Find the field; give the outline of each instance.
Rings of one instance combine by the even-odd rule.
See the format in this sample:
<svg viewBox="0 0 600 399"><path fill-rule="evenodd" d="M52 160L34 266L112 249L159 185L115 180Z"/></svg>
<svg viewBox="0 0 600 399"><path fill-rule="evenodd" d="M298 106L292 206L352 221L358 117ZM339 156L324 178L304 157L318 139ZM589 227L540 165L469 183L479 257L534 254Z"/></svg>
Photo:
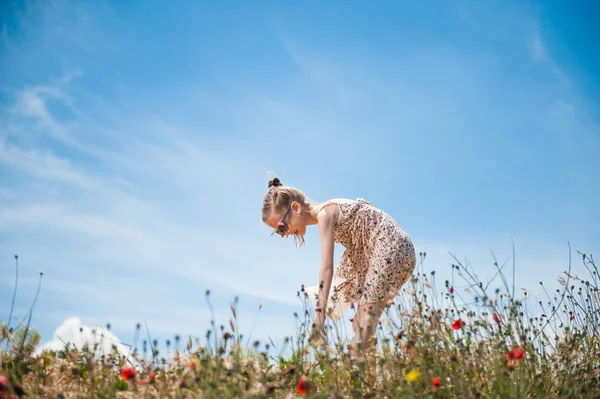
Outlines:
<svg viewBox="0 0 600 399"><path fill-rule="evenodd" d="M452 282L460 281L460 293L450 281L436 281L435 271L424 273L420 266L382 318L376 336L377 350L355 358L349 358L345 342L333 324L328 327L328 344L310 342L310 329L314 315L309 301L305 300L305 313L296 315L299 330L285 340L285 348L257 341L246 344L236 327L236 305L232 303L230 320L227 326L214 326L201 338L173 339L174 355L167 362L150 339L144 340L142 349L124 353L100 353L95 345L78 349L66 345L62 351L35 353L40 337L29 324L35 303L22 324L10 327L5 321L1 328L0 396L4 398L25 397L65 398L69 397L286 398L302 397L349 398L600 398L600 301L598 269L592 256L577 252L557 280L556 287L540 287L547 297L535 298L505 278L506 269L515 265L498 265L494 288L491 283L479 281L474 272L457 261L452 267ZM426 254L420 253L421 265Z"/></svg>

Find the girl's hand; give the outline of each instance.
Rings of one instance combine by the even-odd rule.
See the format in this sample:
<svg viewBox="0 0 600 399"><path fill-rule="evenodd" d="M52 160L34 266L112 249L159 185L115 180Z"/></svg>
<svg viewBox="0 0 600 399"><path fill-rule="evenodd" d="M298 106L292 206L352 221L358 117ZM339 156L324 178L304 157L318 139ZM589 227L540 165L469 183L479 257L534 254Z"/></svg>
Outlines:
<svg viewBox="0 0 600 399"><path fill-rule="evenodd" d="M324 311L320 310L316 312L316 315L314 325L315 329L320 330L318 331L324 330L324 328L326 317L324 313Z"/></svg>
<svg viewBox="0 0 600 399"><path fill-rule="evenodd" d="M311 340L317 343L322 343L326 342L327 336L324 328L325 322L325 314L321 311L317 311L311 334Z"/></svg>

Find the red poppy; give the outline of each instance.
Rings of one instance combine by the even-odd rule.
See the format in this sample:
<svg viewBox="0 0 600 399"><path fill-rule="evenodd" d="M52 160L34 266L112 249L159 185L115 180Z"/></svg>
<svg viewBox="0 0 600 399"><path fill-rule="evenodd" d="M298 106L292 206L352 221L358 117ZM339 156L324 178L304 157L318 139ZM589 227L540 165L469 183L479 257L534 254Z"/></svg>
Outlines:
<svg viewBox="0 0 600 399"><path fill-rule="evenodd" d="M307 377L303 375L304 376L301 376L296 387L296 392L301 395L306 395L308 394L310 389L310 385Z"/></svg>
<svg viewBox="0 0 600 399"><path fill-rule="evenodd" d="M154 372L150 371L147 375L147 377L140 380L140 383L143 384L147 384L155 382L156 376L156 375Z"/></svg>
<svg viewBox="0 0 600 399"><path fill-rule="evenodd" d="M150 371L146 377L139 381L143 384L149 384L155 381L156 381L156 373L152 371Z"/></svg>
<svg viewBox="0 0 600 399"><path fill-rule="evenodd" d="M196 366L195 362L191 361L193 362L190 362L189 367L191 370L195 370Z"/></svg>
<svg viewBox="0 0 600 399"><path fill-rule="evenodd" d="M461 319L459 318L453 322L452 327L455 330L460 330L465 324L465 322Z"/></svg>
<svg viewBox="0 0 600 399"><path fill-rule="evenodd" d="M496 313L493 314L493 319L496 323L500 324L501 320L500 322L500 316Z"/></svg>
<svg viewBox="0 0 600 399"><path fill-rule="evenodd" d="M441 387L441 379L437 377L433 377L431 380L432 384L432 390L435 391L439 388Z"/></svg>
<svg viewBox="0 0 600 399"><path fill-rule="evenodd" d="M452 287L451 286L449 290L450 294L453 294L454 292L454 288Z"/></svg>
<svg viewBox="0 0 600 399"><path fill-rule="evenodd" d="M135 369L131 367L127 367L122 370L121 373L122 378L126 380L131 380L135 378L137 373L136 373Z"/></svg>
<svg viewBox="0 0 600 399"><path fill-rule="evenodd" d="M518 347L508 352L507 357L510 360L522 360L525 358L524 354L524 350L520 347Z"/></svg>
<svg viewBox="0 0 600 399"><path fill-rule="evenodd" d="M6 377L0 375L0 392L7 391L8 389L8 381Z"/></svg>

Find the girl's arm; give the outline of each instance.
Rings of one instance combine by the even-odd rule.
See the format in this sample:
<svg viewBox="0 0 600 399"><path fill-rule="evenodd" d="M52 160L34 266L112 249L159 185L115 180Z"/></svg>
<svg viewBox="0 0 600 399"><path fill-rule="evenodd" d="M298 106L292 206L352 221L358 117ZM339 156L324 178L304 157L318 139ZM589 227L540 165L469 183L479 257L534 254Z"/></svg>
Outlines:
<svg viewBox="0 0 600 399"><path fill-rule="evenodd" d="M333 275L334 238L333 233L334 226L338 216L339 210L336 206L330 206L322 209L317 216L318 220L318 228L322 244L322 262L319 277L319 290L317 306L321 311L317 313L317 320L324 322L327 303Z"/></svg>

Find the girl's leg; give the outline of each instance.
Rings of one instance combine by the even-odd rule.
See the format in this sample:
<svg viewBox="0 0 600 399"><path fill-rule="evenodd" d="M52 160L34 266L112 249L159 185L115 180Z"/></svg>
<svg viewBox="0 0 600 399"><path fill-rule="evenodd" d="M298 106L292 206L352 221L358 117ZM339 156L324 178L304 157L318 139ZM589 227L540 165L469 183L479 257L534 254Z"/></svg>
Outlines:
<svg viewBox="0 0 600 399"><path fill-rule="evenodd" d="M362 346L362 349L365 350L369 349L380 318L385 307L389 306L389 301L381 301L379 302L359 305L355 316L352 321L353 330L355 334L350 346L351 351L356 352L359 342Z"/></svg>

